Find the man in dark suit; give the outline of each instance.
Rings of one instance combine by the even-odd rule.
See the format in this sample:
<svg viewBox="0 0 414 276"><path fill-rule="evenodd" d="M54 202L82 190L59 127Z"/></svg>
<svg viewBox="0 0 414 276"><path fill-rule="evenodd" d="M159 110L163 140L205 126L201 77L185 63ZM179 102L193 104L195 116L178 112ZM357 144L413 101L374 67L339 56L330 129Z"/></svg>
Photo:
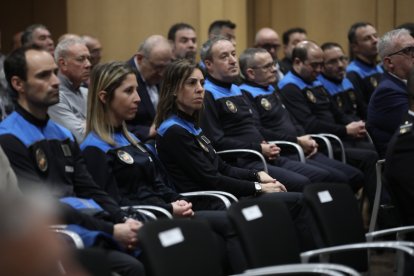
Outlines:
<svg viewBox="0 0 414 276"><path fill-rule="evenodd" d="M378 44L379 53L385 70L383 77L379 85L374 92L368 105L367 128L381 157L386 153L387 145L395 131L396 131L408 109L408 104L406 88L406 81L413 66L414 62L414 39L406 29L397 29L386 33L380 40Z"/></svg>
<svg viewBox="0 0 414 276"><path fill-rule="evenodd" d="M413 126L414 118L414 69L412 69L408 81L408 97L409 107L408 114L404 114L405 120L403 124L399 127L390 141L386 155L385 169L384 174L390 189L393 193L394 197L394 203L397 204L401 219L404 225L410 225L414 224L414 188L413 184L414 180L414 175L411 170L414 159L414 130Z"/></svg>
<svg viewBox="0 0 414 276"><path fill-rule="evenodd" d="M143 141L144 141L154 138L156 133L153 123L159 98L158 89L165 69L170 63L173 57L172 49L170 44L167 39L160 35L152 35L146 39L140 46L137 53L127 62L133 67L137 69L136 73L138 84L138 93L141 100L138 106L138 110L134 119L127 121L129 130Z"/></svg>

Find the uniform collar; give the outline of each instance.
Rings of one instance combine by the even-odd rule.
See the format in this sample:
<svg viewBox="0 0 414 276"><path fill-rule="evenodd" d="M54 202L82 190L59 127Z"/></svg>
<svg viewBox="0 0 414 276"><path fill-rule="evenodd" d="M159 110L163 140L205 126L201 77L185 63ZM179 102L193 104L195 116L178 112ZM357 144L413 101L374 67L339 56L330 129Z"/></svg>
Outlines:
<svg viewBox="0 0 414 276"><path fill-rule="evenodd" d="M232 85L232 83L225 82L218 80L214 78L210 75L207 75L207 79L213 83L214 84L225 88L230 89Z"/></svg>
<svg viewBox="0 0 414 276"><path fill-rule="evenodd" d="M16 108L15 111L19 114L26 120L32 124L39 127L43 127L46 126L49 120L49 116L47 115L46 114L46 119L41 119L37 118L22 107L18 104L16 104Z"/></svg>

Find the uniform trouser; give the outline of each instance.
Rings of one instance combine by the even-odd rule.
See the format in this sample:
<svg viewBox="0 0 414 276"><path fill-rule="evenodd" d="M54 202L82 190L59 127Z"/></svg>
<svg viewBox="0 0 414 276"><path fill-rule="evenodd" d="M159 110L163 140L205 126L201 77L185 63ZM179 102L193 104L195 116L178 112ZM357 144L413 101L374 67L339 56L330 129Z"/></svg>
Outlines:
<svg viewBox="0 0 414 276"><path fill-rule="evenodd" d="M268 173L280 182L285 185L285 186L289 192L302 192L304 187L310 183L323 182L332 182L330 179L331 177L328 171L310 164L303 163L292 160L286 157L279 156L276 160L268 162ZM242 159L238 161L238 166L252 169L263 170L263 164L259 161L248 159Z"/></svg>
<svg viewBox="0 0 414 276"><path fill-rule="evenodd" d="M110 266L112 271L117 273L122 276L144 276L145 272L144 267L140 261L128 254L118 251L111 250L107 251L107 255L108 263Z"/></svg>
<svg viewBox="0 0 414 276"><path fill-rule="evenodd" d="M333 179L331 182L345 182L349 184L354 191L356 191L360 188L364 186L364 174L357 168L334 159L332 159L321 153L317 153L310 158L306 160L306 162L318 167L326 170L330 172L330 174Z"/></svg>
<svg viewBox="0 0 414 276"><path fill-rule="evenodd" d="M131 276L135 275L140 276L145 276L144 266L137 260L131 256L126 254L119 251L108 250L97 248L88 248L76 251L76 255L77 259L82 266L90 275L96 276L111 275L111 272L115 272L120 275L125 276Z"/></svg>

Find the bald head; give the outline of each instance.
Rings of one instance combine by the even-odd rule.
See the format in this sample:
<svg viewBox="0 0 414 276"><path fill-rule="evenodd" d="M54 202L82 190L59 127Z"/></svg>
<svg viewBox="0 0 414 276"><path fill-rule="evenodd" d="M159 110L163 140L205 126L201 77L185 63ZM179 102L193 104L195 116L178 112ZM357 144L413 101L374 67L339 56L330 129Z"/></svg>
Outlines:
<svg viewBox="0 0 414 276"><path fill-rule="evenodd" d="M137 62L139 66L139 70L142 76L148 84L153 85L159 84L161 82L163 73L166 67L166 66L170 64L173 57L172 47L168 40L164 37L160 35L152 35L145 40L140 46L136 58Z"/></svg>
<svg viewBox="0 0 414 276"><path fill-rule="evenodd" d="M92 68L100 62L102 55L102 46L100 42L97 38L87 35L82 36L82 38L90 53L90 60Z"/></svg>
<svg viewBox="0 0 414 276"><path fill-rule="evenodd" d="M307 82L313 82L320 73L323 65L323 52L318 45L311 41L302 41L297 44L293 50L292 55L293 69L301 78Z"/></svg>
<svg viewBox="0 0 414 276"><path fill-rule="evenodd" d="M263 48L267 50L270 54L272 56L273 60L277 60L277 53L281 45L280 39L278 34L277 33L277 32L270 28L261 28L256 34L255 39L255 47L259 48Z"/></svg>

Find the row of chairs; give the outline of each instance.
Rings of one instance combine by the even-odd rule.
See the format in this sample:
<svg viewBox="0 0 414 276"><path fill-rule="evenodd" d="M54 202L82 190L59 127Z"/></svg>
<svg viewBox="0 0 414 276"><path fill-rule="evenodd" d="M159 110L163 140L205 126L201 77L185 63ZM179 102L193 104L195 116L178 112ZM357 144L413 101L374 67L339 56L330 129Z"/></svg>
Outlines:
<svg viewBox="0 0 414 276"><path fill-rule="evenodd" d="M369 271L368 261L370 256L366 250L372 248L386 248L399 251L414 257L413 243L405 241L379 241L373 242L372 240L386 234L397 233L399 229L365 234L358 204L351 190L347 185L335 184L315 184L305 188L304 196L318 224L323 240L325 248L300 253L296 238L292 220L286 207L283 203L273 201L253 200L247 200L234 203L228 210L228 214L240 237L248 262L249 270L239 275L272 275L304 272L311 273L319 273L327 275L360 275L355 271L364 272ZM148 223L139 231L139 237L145 257L145 264L153 276L168 275L223 275L220 269L220 265L215 255L214 243L208 226L198 221L186 220L164 219ZM404 265L400 257L398 264L398 271L402 273ZM324 263L308 263L316 257ZM328 260L342 265L326 264Z"/></svg>

